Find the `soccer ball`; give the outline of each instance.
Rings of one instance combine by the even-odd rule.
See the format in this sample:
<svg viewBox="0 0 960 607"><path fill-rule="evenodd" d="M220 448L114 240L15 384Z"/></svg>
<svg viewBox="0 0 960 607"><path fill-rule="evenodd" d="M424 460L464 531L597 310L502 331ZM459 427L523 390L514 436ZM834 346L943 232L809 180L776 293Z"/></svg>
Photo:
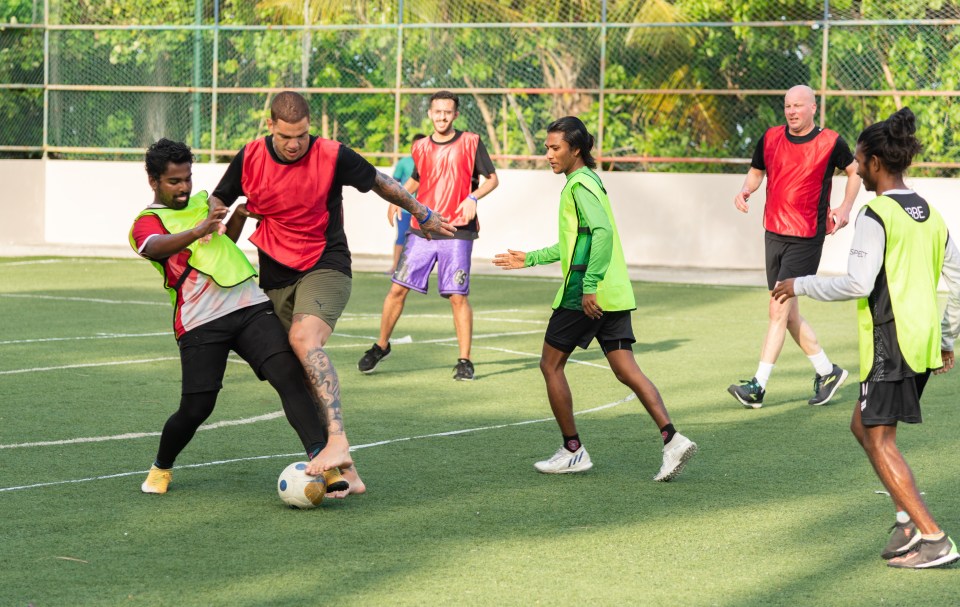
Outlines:
<svg viewBox="0 0 960 607"><path fill-rule="evenodd" d="M316 507L323 501L326 491L326 483L324 475L310 476L305 473L307 462L297 462L289 465L282 471L278 479L278 493L282 501L293 508L308 509Z"/></svg>

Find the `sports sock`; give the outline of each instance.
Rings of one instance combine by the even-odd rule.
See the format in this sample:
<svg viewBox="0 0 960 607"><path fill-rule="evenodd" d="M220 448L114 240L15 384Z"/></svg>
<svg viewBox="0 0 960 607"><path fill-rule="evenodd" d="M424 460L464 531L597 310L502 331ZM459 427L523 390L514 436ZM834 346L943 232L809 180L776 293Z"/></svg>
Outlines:
<svg viewBox="0 0 960 607"><path fill-rule="evenodd" d="M921 534L921 538L926 541L937 541L942 540L945 536L945 532L942 530L932 534Z"/></svg>
<svg viewBox="0 0 960 607"><path fill-rule="evenodd" d="M823 376L830 374L833 370L833 365L823 349L819 353L808 357L818 375Z"/></svg>
<svg viewBox="0 0 960 607"><path fill-rule="evenodd" d="M765 389L774 368L774 363L766 363L761 361L758 366L755 376L756 379L761 388Z"/></svg>
<svg viewBox="0 0 960 607"><path fill-rule="evenodd" d="M663 439L663 443L666 444L670 442L676 433L676 431L672 423L666 425L660 429L661 435Z"/></svg>
<svg viewBox="0 0 960 607"><path fill-rule="evenodd" d="M896 514L896 519L898 524L904 524L910 521L909 515L904 511L898 511Z"/></svg>
<svg viewBox="0 0 960 607"><path fill-rule="evenodd" d="M581 446L578 433L572 436L563 436L564 446L568 451L572 453L577 451Z"/></svg>

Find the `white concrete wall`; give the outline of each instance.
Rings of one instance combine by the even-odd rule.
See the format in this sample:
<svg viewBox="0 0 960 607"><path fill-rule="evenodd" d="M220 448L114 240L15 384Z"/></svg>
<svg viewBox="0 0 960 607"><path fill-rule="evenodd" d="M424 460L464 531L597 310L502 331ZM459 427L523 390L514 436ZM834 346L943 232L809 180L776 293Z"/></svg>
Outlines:
<svg viewBox="0 0 960 607"><path fill-rule="evenodd" d="M612 200L628 264L642 266L751 269L763 269L762 188L752 197L750 214L744 215L735 210L732 200L742 183L743 175L712 175L614 172L601 174ZM141 162L31 161L0 160L0 183L6 184L0 196L0 243L17 244L124 245L132 218L153 198ZM556 242L556 204L565 179L546 170L500 170L500 187L480 202L481 238L475 243L474 258L487 259L509 248L529 250ZM390 255L394 231L386 222L386 204L373 193L361 194L351 188L344 189L346 230L352 251L359 254ZM949 179L914 179L907 182L939 208L955 235L960 234L960 204L956 203L958 181ZM826 273L844 273L853 228L848 228L827 239L820 271ZM212 190L227 166L220 164L194 164L194 188ZM837 206L843 194L844 178L835 178L832 203ZM872 195L861 190L853 215Z"/></svg>

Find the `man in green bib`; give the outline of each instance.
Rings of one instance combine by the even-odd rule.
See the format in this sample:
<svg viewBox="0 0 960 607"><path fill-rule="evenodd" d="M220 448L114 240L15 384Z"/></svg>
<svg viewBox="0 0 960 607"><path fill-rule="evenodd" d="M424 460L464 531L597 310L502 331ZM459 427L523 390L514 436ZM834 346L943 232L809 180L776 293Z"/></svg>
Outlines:
<svg viewBox="0 0 960 607"><path fill-rule="evenodd" d="M880 554L892 567L917 569L944 566L960 559L956 545L932 517L917 488L912 471L896 445L897 423L921 423L920 399L931 372L944 373L954 366L953 341L960 331L960 255L939 212L904 184L903 175L921 146L915 135L916 120L908 107L865 129L858 138L855 157L864 188L879 195L863 207L857 219L846 276L834 277L808 276L785 280L775 287L772 296L783 302L797 294L823 301L858 300L861 390L850 427L894 503L897 517L887 544ZM941 274L951 292L942 321L938 310L937 287Z"/></svg>
<svg viewBox="0 0 960 607"><path fill-rule="evenodd" d="M327 431L311 393L303 379L303 369L290 347L286 333L265 293L255 284L256 271L232 239L218 233L227 208L209 209L206 191L191 197L193 156L187 145L162 138L149 148L146 155L147 178L155 200L137 216L129 234L129 244L140 255L150 261L160 273L174 309L173 326L181 357L181 398L179 408L164 424L156 459L140 489L145 493L164 494L169 489L174 461L214 409L231 349L247 361L261 380L267 380L279 394L286 417L299 436L309 458L315 457L327 443ZM350 486L335 469L324 472L320 464L311 462L306 471L312 475L324 474L328 492L345 492ZM229 230L236 237L240 230Z"/></svg>
<svg viewBox="0 0 960 607"><path fill-rule="evenodd" d="M510 250L495 257L494 264L506 270L560 262L564 281L555 298L543 346L540 367L545 379L549 402L563 437L563 444L551 458L534 464L538 472L555 474L583 472L592 468L591 458L581 443L574 419L572 395L564 371L567 360L576 347L587 348L594 339L598 341L611 368L618 379L635 393L659 428L664 445L662 465L654 480L667 482L677 476L697 450L697 445L675 430L657 388L639 368L632 352L633 335L630 312L637 307L608 196L598 175L593 170L597 164L590 153L595 140L577 117L569 116L555 121L547 127L546 156L555 174L564 174L568 180L561 194L559 214L559 242L549 247L529 252Z"/></svg>

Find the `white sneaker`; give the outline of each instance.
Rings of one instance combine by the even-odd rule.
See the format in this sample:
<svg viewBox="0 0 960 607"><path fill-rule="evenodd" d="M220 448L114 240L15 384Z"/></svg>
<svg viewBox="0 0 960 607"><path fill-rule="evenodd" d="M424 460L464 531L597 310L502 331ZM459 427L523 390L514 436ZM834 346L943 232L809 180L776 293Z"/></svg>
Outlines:
<svg viewBox="0 0 960 607"><path fill-rule="evenodd" d="M587 471L593 466L589 455L582 445L577 451L572 453L562 446L550 459L537 462L533 465L540 473L553 474L573 473Z"/></svg>
<svg viewBox="0 0 960 607"><path fill-rule="evenodd" d="M669 443L663 446L663 463L661 469L654 478L655 481L664 482L671 480L680 474L691 457L698 451L698 445L679 433L676 433Z"/></svg>

